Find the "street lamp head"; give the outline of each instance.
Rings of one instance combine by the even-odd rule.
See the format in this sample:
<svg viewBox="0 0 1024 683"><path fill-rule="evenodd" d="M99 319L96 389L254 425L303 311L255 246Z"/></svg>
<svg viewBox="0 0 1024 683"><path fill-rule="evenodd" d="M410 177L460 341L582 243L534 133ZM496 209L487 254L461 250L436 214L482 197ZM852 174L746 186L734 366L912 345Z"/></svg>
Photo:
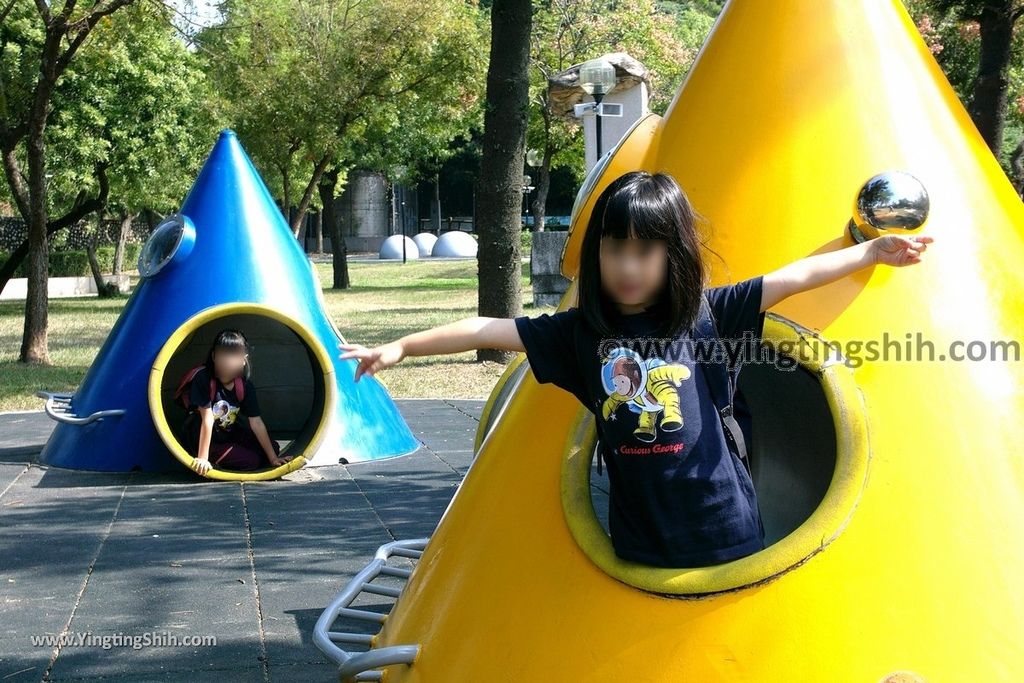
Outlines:
<svg viewBox="0 0 1024 683"><path fill-rule="evenodd" d="M579 75L579 86L589 94L595 96L602 96L608 93L614 86L616 82L615 67L607 60L602 58L586 61L580 68Z"/></svg>
<svg viewBox="0 0 1024 683"><path fill-rule="evenodd" d="M535 149L528 149L526 156L526 164L531 167L537 167L541 165L543 160L539 150Z"/></svg>

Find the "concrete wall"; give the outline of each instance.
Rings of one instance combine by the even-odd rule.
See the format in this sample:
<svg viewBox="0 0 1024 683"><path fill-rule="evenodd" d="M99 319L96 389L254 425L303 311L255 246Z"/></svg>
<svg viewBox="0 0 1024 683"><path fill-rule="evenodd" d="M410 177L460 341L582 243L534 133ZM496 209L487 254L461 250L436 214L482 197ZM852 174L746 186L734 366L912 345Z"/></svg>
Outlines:
<svg viewBox="0 0 1024 683"><path fill-rule="evenodd" d="M535 306L557 306L571 281L560 273L560 258L568 235L567 231L546 231L534 232L531 237L532 241L530 273Z"/></svg>
<svg viewBox="0 0 1024 683"><path fill-rule="evenodd" d="M93 276L76 276L74 277L51 277L48 281L48 298L54 298L79 297L97 294L96 284ZM27 295L27 278L12 278L0 294L0 300L24 300ZM126 293L129 291L130 279L128 275L123 274L118 276L110 275L103 275L104 282L113 282L117 284L119 291Z"/></svg>

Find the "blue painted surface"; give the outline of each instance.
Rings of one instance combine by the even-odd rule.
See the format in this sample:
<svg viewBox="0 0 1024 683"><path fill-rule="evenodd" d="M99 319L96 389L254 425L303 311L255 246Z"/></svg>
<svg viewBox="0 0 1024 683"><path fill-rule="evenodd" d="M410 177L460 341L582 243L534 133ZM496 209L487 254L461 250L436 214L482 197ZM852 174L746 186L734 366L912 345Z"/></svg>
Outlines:
<svg viewBox="0 0 1024 683"><path fill-rule="evenodd" d="M195 224L195 245L186 259L168 264L152 277L143 279L132 294L73 398L73 411L82 417L98 410L122 408L126 414L81 426L59 423L40 455L41 462L60 467L106 471L170 471L183 467L164 446L151 419L147 393L150 371L160 349L173 332L194 315L213 305L250 302L269 306L302 323L323 345L333 361L338 395L327 440L319 447L336 463L340 456L352 462L393 457L414 451L419 444L379 380L366 374L354 383L355 360L338 360L337 344L343 340L323 309L319 283L312 267L234 132L224 129L180 210Z"/></svg>

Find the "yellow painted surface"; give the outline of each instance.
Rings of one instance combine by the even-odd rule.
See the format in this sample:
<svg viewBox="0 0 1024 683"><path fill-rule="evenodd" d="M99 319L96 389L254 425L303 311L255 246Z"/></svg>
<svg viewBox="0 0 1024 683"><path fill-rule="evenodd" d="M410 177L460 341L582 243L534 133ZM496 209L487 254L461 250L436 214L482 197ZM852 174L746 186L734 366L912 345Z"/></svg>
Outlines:
<svg viewBox="0 0 1024 683"><path fill-rule="evenodd" d="M900 671L930 682L1024 681L1024 596L1019 579L1024 562L1024 457L1020 426L1024 365L1018 362L869 359L852 344L919 333L941 354L955 341L1018 340L1024 321L1024 208L926 48L899 0L788 0L746 0L729 3L665 118L647 117L623 144L578 216L563 257L563 273L575 275L582 229L598 191L624 170L671 171L714 228L713 247L728 264L714 262L716 285L764 273L811 253L853 244L845 229L858 190L869 177L889 169L904 169L921 179L931 196L930 218L918 231L936 237L920 265L900 269L875 267L783 302L772 311L845 346L849 357L864 359L843 381L845 401L860 406L869 459L859 496L839 534L805 561L780 572L778 546L713 569L679 569L680 578L696 594L665 598L610 577L576 542L563 511L562 486L568 438L582 411L575 397L527 373L481 448L374 645L421 644L415 663L387 668L388 683L470 681L702 682L711 681L880 681ZM759 562L766 580L725 592L703 593L725 574ZM816 515L834 516L852 500L831 490ZM573 302L571 288L559 308Z"/></svg>

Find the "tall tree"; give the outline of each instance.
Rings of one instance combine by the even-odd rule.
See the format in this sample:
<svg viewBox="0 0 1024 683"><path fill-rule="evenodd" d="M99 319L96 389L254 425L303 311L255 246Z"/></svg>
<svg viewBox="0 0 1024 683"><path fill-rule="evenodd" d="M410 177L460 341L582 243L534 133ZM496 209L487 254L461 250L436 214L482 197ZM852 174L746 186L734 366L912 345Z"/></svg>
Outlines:
<svg viewBox="0 0 1024 683"><path fill-rule="evenodd" d="M961 20L976 22L980 33L980 54L968 108L972 118L989 147L998 158L1002 155L1004 131L1008 100L1008 73L1012 58L1015 25L1024 13L1024 4L1019 0L933 0L934 7L941 13L954 12Z"/></svg>
<svg viewBox="0 0 1024 683"><path fill-rule="evenodd" d="M1002 14L997 10L1015 7L1000 0L984 3L979 0L903 0L924 40L979 130L1019 193L1024 196L1024 105L1024 32L1015 29L1020 25L1020 9L1024 4L1018 0L1015 14ZM1013 29L994 29L991 24L1013 20ZM987 29L982 27L982 18L990 25ZM983 57L983 52L989 52L989 58ZM987 6L987 15L982 17L983 11ZM1001 40L1003 46L995 50Z"/></svg>
<svg viewBox="0 0 1024 683"><path fill-rule="evenodd" d="M95 43L82 58L88 56L87 72L96 75L88 80L96 90L85 102L104 102L101 117L90 119L95 137L104 143L110 186L107 210L120 222L115 242L114 273L122 271L123 253L130 225L145 210L167 213L179 207L220 128L217 109L208 106L209 86L199 60L176 36L173 11L158 3L149 2L122 10L94 37ZM88 130L80 130L76 137L88 135Z"/></svg>
<svg viewBox="0 0 1024 683"><path fill-rule="evenodd" d="M232 0L224 3L225 22L197 37L211 55L211 68L226 99L231 103L230 115L257 163L276 171L272 184L284 207L296 207L290 226L297 235L323 176L332 166L342 167L351 161L355 142L378 133L373 144L389 144L388 136L445 142L462 130L463 108L480 79L473 71L483 71L475 52L481 44L475 9L467 3L448 0L423 0L413 3L400 0Z"/></svg>
<svg viewBox="0 0 1024 683"><path fill-rule="evenodd" d="M530 0L495 0L491 8L491 40L487 81L476 221L479 239L478 262L478 309L481 316L509 318L522 313L522 284L520 242L521 192L524 161L524 143L529 114L529 62L532 7ZM480 349L477 353L478 360L509 361L514 354L500 349Z"/></svg>
<svg viewBox="0 0 1024 683"><path fill-rule="evenodd" d="M463 34L465 46L478 45L470 52L462 53L468 61L448 75L459 83L440 84L438 91L417 97L416 101L399 107L390 116L368 116L360 135L350 138L332 171L325 172L319 188L325 228L332 240L333 289L350 287L347 263L347 249L344 232L333 207L334 199L343 188L350 169L357 168L382 173L388 183L390 195L398 181L408 186L426 177L435 177L440 168L457 150L452 140L467 131L482 126L483 79L486 72L481 30L473 30Z"/></svg>
<svg viewBox="0 0 1024 683"><path fill-rule="evenodd" d="M88 204L96 214L110 210L122 223L115 240L115 273L120 272L128 225L145 208L166 212L176 207L187 188L216 127L206 103L205 81L195 57L176 36L170 9L157 3L141 3L124 8L99 24L53 93L51 118L46 130L48 173L47 193L51 211L81 205L83 197L97 198ZM0 292L28 254L28 239L19 244L0 269ZM65 221L50 221L48 228L49 248L59 243Z"/></svg>
<svg viewBox="0 0 1024 683"><path fill-rule="evenodd" d="M6 14L0 24L0 51L17 49L16 68L0 74L0 151L5 175L16 207L28 225L28 280L23 337L18 360L24 363L49 364L47 333L48 317L48 231L51 226L48 196L46 130L51 114L51 103L58 83L97 24L134 0L98 0L82 10L76 0L65 0L62 6L43 0L35 0L33 13L22 0L10 0L2 9ZM93 210L106 199L100 194L80 201L60 220L70 223ZM24 162L19 155L19 145L24 145Z"/></svg>
<svg viewBox="0 0 1024 683"><path fill-rule="evenodd" d="M332 266L333 278L332 287L336 289L344 289L349 287L351 283L347 266L347 246L337 214L334 200L338 189L339 178L341 171L336 165L326 170L319 181L318 188L322 210L323 230L331 238L332 252Z"/></svg>

